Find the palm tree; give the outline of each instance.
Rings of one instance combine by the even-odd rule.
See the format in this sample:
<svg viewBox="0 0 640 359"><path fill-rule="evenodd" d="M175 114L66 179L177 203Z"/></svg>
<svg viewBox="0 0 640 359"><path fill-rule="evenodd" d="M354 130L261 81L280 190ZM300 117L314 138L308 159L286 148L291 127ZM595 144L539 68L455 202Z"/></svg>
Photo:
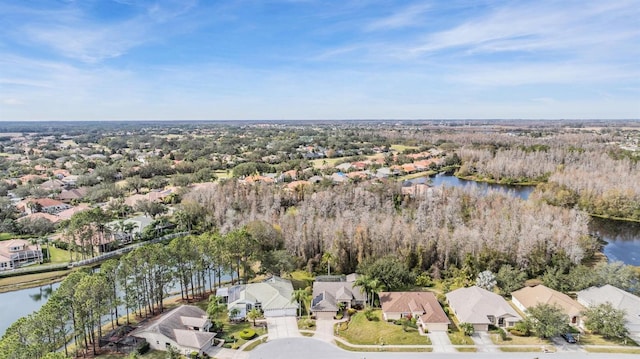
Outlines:
<svg viewBox="0 0 640 359"><path fill-rule="evenodd" d="M322 262L327 264L327 271L328 275L330 275L331 263L334 263L335 261L335 255L330 251L325 251L322 257Z"/></svg>
<svg viewBox="0 0 640 359"><path fill-rule="evenodd" d="M365 293L367 297L367 301L368 305L373 306L375 301L375 296L380 292L385 290L385 286L381 281L376 278L371 278L366 275L361 276L355 281L354 286L361 287Z"/></svg>
<svg viewBox="0 0 640 359"><path fill-rule="evenodd" d="M261 318L262 316L262 312L256 308L254 308L247 314L247 318L253 321L253 325L255 328L256 324L256 319Z"/></svg>
<svg viewBox="0 0 640 359"><path fill-rule="evenodd" d="M304 289L299 289L295 290L292 294L292 302L296 302L299 303L299 315L297 316L301 317L302 315L301 309L302 309L303 305L307 311L308 315L309 313L309 309L307 305L307 303L311 298L310 287L308 287Z"/></svg>

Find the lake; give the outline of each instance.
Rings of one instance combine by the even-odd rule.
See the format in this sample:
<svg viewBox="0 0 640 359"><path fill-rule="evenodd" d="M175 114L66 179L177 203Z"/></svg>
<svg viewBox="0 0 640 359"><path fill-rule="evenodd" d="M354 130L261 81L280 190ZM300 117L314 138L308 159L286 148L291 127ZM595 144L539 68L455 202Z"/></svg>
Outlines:
<svg viewBox="0 0 640 359"><path fill-rule="evenodd" d="M60 286L60 282L35 288L30 288L4 293L0 293L0 338L9 326L20 318L28 315L40 309L43 304L47 301L49 294ZM180 284L176 282L173 286L169 288L169 298L179 296L180 294ZM222 281L230 281L232 278L228 275L222 275ZM118 311L124 315L125 311L124 307L119 307ZM108 316L104 317L108 320ZM208 282L206 286L208 289Z"/></svg>
<svg viewBox="0 0 640 359"><path fill-rule="evenodd" d="M490 190L495 190L500 191L519 197L524 200L526 200L534 190L536 186L520 186L496 184L461 179L452 175L438 174L431 178L431 182L432 186L437 187L443 186L450 187L467 187L478 188L484 193Z"/></svg>

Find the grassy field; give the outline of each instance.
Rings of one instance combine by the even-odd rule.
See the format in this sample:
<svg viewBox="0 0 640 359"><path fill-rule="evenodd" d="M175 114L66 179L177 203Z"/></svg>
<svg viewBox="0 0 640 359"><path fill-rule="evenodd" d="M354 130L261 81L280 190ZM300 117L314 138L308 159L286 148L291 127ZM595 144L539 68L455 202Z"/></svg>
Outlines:
<svg viewBox="0 0 640 359"><path fill-rule="evenodd" d="M553 345L550 341L546 339L542 339L535 336L523 337L512 335L508 335L507 339L503 341L498 334L490 334L491 338L494 343L498 345Z"/></svg>
<svg viewBox="0 0 640 359"><path fill-rule="evenodd" d="M44 285L62 280L72 270L64 270L62 271L49 272L30 274L17 276L4 278L0 278L0 293L5 292Z"/></svg>
<svg viewBox="0 0 640 359"><path fill-rule="evenodd" d="M597 348L587 347L584 349L588 352L597 353L611 353L632 354L640 354L640 348Z"/></svg>
<svg viewBox="0 0 640 359"><path fill-rule="evenodd" d="M455 331L448 334L450 340L453 345L473 345L475 344L472 338L459 331Z"/></svg>
<svg viewBox="0 0 640 359"><path fill-rule="evenodd" d="M250 351L254 349L261 344L265 343L267 339L265 338L264 338L260 340L257 340L246 347L245 347L243 351Z"/></svg>
<svg viewBox="0 0 640 359"><path fill-rule="evenodd" d="M313 167L316 168L320 168L326 166L330 167L334 167L338 162L343 161L344 161L344 157L337 157L333 158L325 158L312 160L310 161Z"/></svg>
<svg viewBox="0 0 640 359"><path fill-rule="evenodd" d="M627 340L625 344L625 339L607 339L600 335L594 334L580 334L579 336L575 335L578 340L580 345L593 345L618 346L622 346L637 347L636 343L631 340Z"/></svg>
<svg viewBox="0 0 640 359"><path fill-rule="evenodd" d="M339 329L338 334L343 338L353 344L377 345L383 343L386 345L431 345L430 341L428 337L420 335L417 329L409 328L405 333L402 326L387 322L382 319L380 310L374 311L375 319L371 321L367 320L363 312L356 313L348 323L347 329Z"/></svg>
<svg viewBox="0 0 640 359"><path fill-rule="evenodd" d="M502 347L498 349L503 352L541 352L543 351L541 347ZM548 346L547 348L548 352L555 352L555 350L552 346Z"/></svg>
<svg viewBox="0 0 640 359"><path fill-rule="evenodd" d="M418 149L418 147L414 146L408 146L397 144L393 144L395 145L391 145L391 150L401 153L407 149Z"/></svg>
<svg viewBox="0 0 640 359"><path fill-rule="evenodd" d="M51 262L52 264L59 263L66 263L70 262L70 254L68 251L57 248L50 246L49 245L49 249L51 257Z"/></svg>
<svg viewBox="0 0 640 359"><path fill-rule="evenodd" d="M424 172L419 172L405 175L403 176L397 177L398 182L399 181L403 181L422 177L427 177L433 175L437 173L436 171L422 171Z"/></svg>

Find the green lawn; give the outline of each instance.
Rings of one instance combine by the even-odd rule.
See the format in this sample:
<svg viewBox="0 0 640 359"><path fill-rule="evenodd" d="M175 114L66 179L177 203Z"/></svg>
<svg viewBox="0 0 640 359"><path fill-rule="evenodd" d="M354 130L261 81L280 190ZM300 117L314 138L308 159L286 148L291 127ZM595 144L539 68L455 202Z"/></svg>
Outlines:
<svg viewBox="0 0 640 359"><path fill-rule="evenodd" d="M633 354L640 354L640 348L597 348L587 347L585 348L587 352L600 353L614 353Z"/></svg>
<svg viewBox="0 0 640 359"><path fill-rule="evenodd" d="M397 152L401 153L407 149L416 149L419 147L413 146L407 146L398 144L395 144L391 145L391 150L397 151Z"/></svg>
<svg viewBox="0 0 640 359"><path fill-rule="evenodd" d="M66 263L70 262L70 255L69 251L56 248L52 246L48 246L49 249L51 257L51 262L52 264L59 263Z"/></svg>
<svg viewBox="0 0 640 359"><path fill-rule="evenodd" d="M430 341L428 337L420 335L417 329L409 328L405 333L402 326L387 322L382 319L380 310L375 310L375 320L368 321L363 312L356 313L350 320L346 329L344 324L339 327L338 335L353 344L377 345L383 343L386 345L431 345Z"/></svg>
<svg viewBox="0 0 640 359"><path fill-rule="evenodd" d="M579 336L574 334L574 335L581 345L598 345L617 346L615 345L623 346L636 347L637 345L633 340L627 339L625 344L625 339L607 339L600 335L594 334L580 334Z"/></svg>
<svg viewBox="0 0 640 359"><path fill-rule="evenodd" d="M498 334L490 334L492 340L495 344L500 345L553 345L548 339L542 339L532 335L527 337L523 336L517 336L508 334L507 339L503 341Z"/></svg>
<svg viewBox="0 0 640 359"><path fill-rule="evenodd" d="M473 345L475 344L472 338L459 331L455 331L448 334L450 340L453 345Z"/></svg>
<svg viewBox="0 0 640 359"><path fill-rule="evenodd" d="M256 337L260 336L267 333L266 329L263 327L253 327L252 322L242 322L238 323L225 323L224 329L225 333L222 337L229 338L232 336L236 339L231 342L235 343L234 348L240 347L248 341L241 338L240 333L245 329L253 329L256 333Z"/></svg>

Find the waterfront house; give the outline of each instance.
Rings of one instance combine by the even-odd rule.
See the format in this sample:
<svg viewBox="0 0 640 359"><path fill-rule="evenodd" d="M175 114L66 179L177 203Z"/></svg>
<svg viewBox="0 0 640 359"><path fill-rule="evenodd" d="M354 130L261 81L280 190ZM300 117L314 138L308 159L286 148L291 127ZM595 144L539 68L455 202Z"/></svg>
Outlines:
<svg viewBox="0 0 640 359"><path fill-rule="evenodd" d="M30 244L29 241L22 239L10 239L12 240L0 241L0 271L16 269L18 267L30 264L41 263L43 259L42 251L39 245L35 244Z"/></svg>

